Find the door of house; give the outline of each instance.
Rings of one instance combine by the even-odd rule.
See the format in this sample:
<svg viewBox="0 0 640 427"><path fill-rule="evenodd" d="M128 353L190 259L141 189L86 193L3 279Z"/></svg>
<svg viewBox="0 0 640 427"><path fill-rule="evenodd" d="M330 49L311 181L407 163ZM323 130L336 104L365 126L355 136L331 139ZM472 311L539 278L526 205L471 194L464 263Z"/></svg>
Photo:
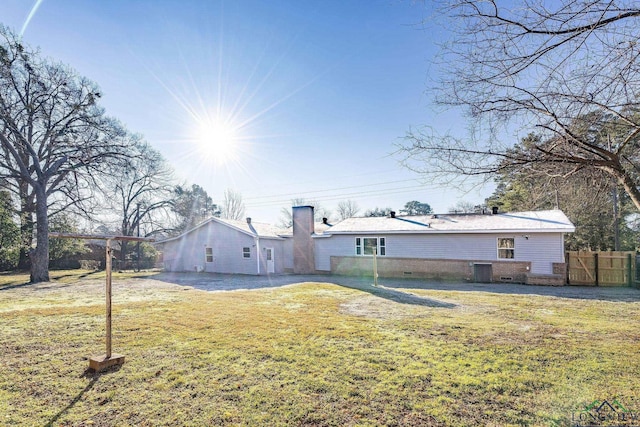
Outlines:
<svg viewBox="0 0 640 427"><path fill-rule="evenodd" d="M273 248L266 248L266 257L267 273L275 273L275 264L274 257Z"/></svg>
<svg viewBox="0 0 640 427"><path fill-rule="evenodd" d="M492 281L492 265L487 263L483 264L477 263L474 266L474 282L481 283L488 283Z"/></svg>

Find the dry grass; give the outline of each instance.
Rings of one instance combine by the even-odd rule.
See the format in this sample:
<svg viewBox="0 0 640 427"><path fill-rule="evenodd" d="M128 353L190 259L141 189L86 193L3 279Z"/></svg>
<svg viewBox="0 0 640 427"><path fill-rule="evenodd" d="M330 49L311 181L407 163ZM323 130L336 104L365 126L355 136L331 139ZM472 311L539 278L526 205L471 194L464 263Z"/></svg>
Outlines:
<svg viewBox="0 0 640 427"><path fill-rule="evenodd" d="M410 292L441 304L418 304L410 298L399 302L357 290L328 284L310 283L256 291L204 292L152 280L121 277L114 282L114 350L127 356L123 367L98 375L87 372L87 356L103 352L104 318L103 281L66 272L57 283L21 286L19 278L0 275L0 425L100 426L221 425L311 425L316 426L439 425L570 425L572 415L594 400L615 399L640 412L640 374L639 341L640 303L556 298L541 296L424 290Z"/></svg>

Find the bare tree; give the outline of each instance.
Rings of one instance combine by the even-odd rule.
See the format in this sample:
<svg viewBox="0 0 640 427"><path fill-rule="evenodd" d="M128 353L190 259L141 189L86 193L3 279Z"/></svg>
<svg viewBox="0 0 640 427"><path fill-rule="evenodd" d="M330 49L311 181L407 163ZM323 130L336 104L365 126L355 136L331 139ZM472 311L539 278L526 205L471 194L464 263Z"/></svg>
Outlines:
<svg viewBox="0 0 640 427"><path fill-rule="evenodd" d="M321 222L325 218L330 219L331 215L331 211L322 206L317 200L307 200L304 198L299 197L291 200L291 206L281 208L281 216L278 225L284 228L290 227L293 225L293 221L291 207L295 206L303 206L308 205L314 207L314 221Z"/></svg>
<svg viewBox="0 0 640 427"><path fill-rule="evenodd" d="M176 185L173 191L172 211L177 218L178 223L174 227L174 234L183 232L193 227L210 216L220 217L220 211L217 205L213 203L212 199L204 189L196 184L192 184L190 188L186 184Z"/></svg>
<svg viewBox="0 0 640 427"><path fill-rule="evenodd" d="M640 92L640 7L632 0L573 0L551 1L527 0L509 9L492 0L455 0L446 12L452 19L446 22L456 32L452 42L444 46L442 59L448 73L440 80L437 101L444 107L463 107L474 121L472 137L465 139L436 133L426 128L411 132L401 148L407 167L446 180L488 177L506 167L542 164L557 165L557 174L572 174L584 169L597 169L614 177L630 197L636 208L640 209L639 171L640 161L638 154L640 131L638 96ZM542 135L534 150L511 150L514 138L505 143L498 137L517 126Z"/></svg>
<svg viewBox="0 0 640 427"><path fill-rule="evenodd" d="M448 209L448 213L472 213L477 212L482 210L482 206L477 205L471 202L465 201L458 201L456 204Z"/></svg>
<svg viewBox="0 0 640 427"><path fill-rule="evenodd" d="M608 250L633 250L637 245L637 236L625 219L630 217L635 210L626 194L618 194L618 185L611 176L597 169L584 169L573 173L562 179L545 170L552 167L557 173L561 165L531 165L507 169L496 177L497 186L492 196L487 199L487 205L510 211L535 210L561 208L576 226L576 231L565 238L565 246L571 250L593 249ZM526 143L531 140L531 136L524 139L518 149L527 150ZM537 149L535 145L528 149Z"/></svg>
<svg viewBox="0 0 640 427"><path fill-rule="evenodd" d="M130 157L124 160L111 171L104 179L104 193L111 212L117 213L119 224L119 233L126 236L137 235L144 226L144 235L151 235L164 232L169 230L169 211L173 204L173 174L171 169L167 164L161 154L138 136L129 134L131 148ZM127 241L121 243L121 261L125 262L127 255Z"/></svg>
<svg viewBox="0 0 640 427"><path fill-rule="evenodd" d="M31 282L48 281L49 233L48 216L49 202L71 180L80 182L90 179L91 175L99 171L112 159L123 156L128 146L121 127L117 122L105 116L103 109L97 104L100 94L96 85L67 67L42 58L39 53L24 46L17 36L5 28L0 26L0 177L14 182L16 187L25 188L19 194L30 199L21 201L21 206L33 202L36 222L36 247L31 252Z"/></svg>
<svg viewBox="0 0 640 427"><path fill-rule="evenodd" d="M355 201L349 199L345 200L339 202L337 206L337 212L340 220L342 220L356 216L359 213L360 209L358 205Z"/></svg>
<svg viewBox="0 0 640 427"><path fill-rule="evenodd" d="M245 215L246 210L241 193L235 191L231 189L226 189L224 195L224 199L223 204L221 210L221 217L226 219L239 220L243 219Z"/></svg>
<svg viewBox="0 0 640 427"><path fill-rule="evenodd" d="M389 207L383 208L376 207L373 209L369 209L364 212L364 216L367 217L382 217L389 216L393 209Z"/></svg>

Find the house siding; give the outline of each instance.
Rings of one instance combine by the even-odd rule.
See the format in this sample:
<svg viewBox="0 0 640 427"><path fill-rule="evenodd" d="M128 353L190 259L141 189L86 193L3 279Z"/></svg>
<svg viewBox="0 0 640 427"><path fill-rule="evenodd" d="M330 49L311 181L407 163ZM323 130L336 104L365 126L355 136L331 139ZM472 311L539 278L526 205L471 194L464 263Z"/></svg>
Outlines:
<svg viewBox="0 0 640 427"><path fill-rule="evenodd" d="M273 239L261 238L259 239L260 251L260 274L267 274L266 248L273 248L274 266L274 274L280 274L285 272L285 268L284 241Z"/></svg>
<svg viewBox="0 0 640 427"><path fill-rule="evenodd" d="M533 233L528 235L528 240L521 235L516 241L516 251L517 257L531 261L531 273L536 274L550 275L556 273L554 270L554 264L564 264L564 238L562 234L558 233Z"/></svg>
<svg viewBox="0 0 640 427"><path fill-rule="evenodd" d="M293 272L294 265L293 258L293 238L288 238L282 242L283 264L284 271Z"/></svg>
<svg viewBox="0 0 640 427"><path fill-rule="evenodd" d="M213 222L208 226L215 231L207 235L207 239L205 243L212 245L214 254L214 262L208 264L205 270L209 272L224 273L257 274L257 261L256 256L258 255L255 238L223 225ZM243 258L242 247L250 247L250 258Z"/></svg>
<svg viewBox="0 0 640 427"><path fill-rule="evenodd" d="M255 238L228 227L215 222L211 222L206 225L176 240L164 244L164 253L165 267L173 271L196 271L202 269L207 272L224 273L257 274L257 267ZM212 247L214 256L213 262L209 263L205 262L205 247ZM242 247L251 247L251 258L243 258Z"/></svg>
<svg viewBox="0 0 640 427"><path fill-rule="evenodd" d="M442 229L432 228L431 223L417 220L353 218L328 228L323 224L319 234L314 233L313 206L293 207L293 234L280 237L279 231L263 224L248 222L249 232L245 223L212 219L178 238L162 242L165 268L171 271L202 271L237 274L267 274L266 248L272 248L275 262L274 272L358 274L372 274L372 256L356 256L356 238L376 237L385 239L385 253L378 256L378 273L382 276L422 277L560 284L564 281L564 232L570 232L573 226L562 214L555 211L542 214L528 213L509 215L462 216L453 218L433 218ZM499 258L498 241L501 237L513 239L513 258ZM211 248L213 262L206 262L205 248ZM251 258L243 258L243 248L250 248ZM375 233L354 231L359 230L381 230ZM257 228L267 231L259 238Z"/></svg>
<svg viewBox="0 0 640 427"><path fill-rule="evenodd" d="M316 270L323 272L327 272L331 271L331 256L348 256L355 255L355 244L353 236L341 236L333 236L329 238L321 238L315 239L316 261L315 259Z"/></svg>
<svg viewBox="0 0 640 427"><path fill-rule="evenodd" d="M414 262L404 268L398 259L417 260L448 260L447 268L442 267L442 263L430 266L437 271L456 270L466 277L472 276L472 263L483 262L491 262L494 266L494 277L523 277L526 273L539 274L554 274L553 263L562 263L564 259L563 237L562 233L540 233L520 234L498 233L476 234L400 234L387 235L381 234L358 234L357 237L386 237L386 255L378 258L385 269L385 259L396 261L388 263L387 269L396 276L404 270L408 272L425 270L426 264L417 268ZM358 259L366 259L371 257L355 257L355 242L356 235L334 235L329 238L316 239L316 269L323 271L334 271L340 263L336 260L332 261L332 257L354 257L349 262L358 262ZM513 238L515 246L514 259L498 259L497 238ZM457 260L466 262L457 264Z"/></svg>

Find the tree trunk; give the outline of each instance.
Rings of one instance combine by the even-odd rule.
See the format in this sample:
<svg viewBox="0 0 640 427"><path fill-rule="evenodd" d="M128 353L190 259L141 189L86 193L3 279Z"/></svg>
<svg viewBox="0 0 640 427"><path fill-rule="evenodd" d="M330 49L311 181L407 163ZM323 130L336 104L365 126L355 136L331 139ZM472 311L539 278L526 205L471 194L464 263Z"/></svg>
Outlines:
<svg viewBox="0 0 640 427"><path fill-rule="evenodd" d="M49 281L49 241L48 208L46 195L44 189L38 188L36 192L36 248L31 251L31 283L36 283Z"/></svg>
<svg viewBox="0 0 640 427"><path fill-rule="evenodd" d="M31 238L33 227L32 225L30 229L26 227L21 227L20 231L21 235L21 240L19 254L17 269L21 271L26 271L30 270L31 264L29 256L31 249L32 238Z"/></svg>
<svg viewBox="0 0 640 427"><path fill-rule="evenodd" d="M127 267L127 260L128 242L126 241L120 241L120 251L121 249L120 258L121 264L118 268L125 270ZM127 235L129 234L123 233L123 235Z"/></svg>
<svg viewBox="0 0 640 427"><path fill-rule="evenodd" d="M21 179L19 186L20 206L20 233L21 241L18 264L18 269L24 271L30 270L31 266L29 255L32 248L33 240L34 223L33 216L34 211L33 200L29 193L29 186L27 182Z"/></svg>
<svg viewBox="0 0 640 427"><path fill-rule="evenodd" d="M619 169L613 169L609 171L617 178L619 182L623 187L626 193L629 197L636 208L640 211L640 191L632 177L621 168Z"/></svg>

